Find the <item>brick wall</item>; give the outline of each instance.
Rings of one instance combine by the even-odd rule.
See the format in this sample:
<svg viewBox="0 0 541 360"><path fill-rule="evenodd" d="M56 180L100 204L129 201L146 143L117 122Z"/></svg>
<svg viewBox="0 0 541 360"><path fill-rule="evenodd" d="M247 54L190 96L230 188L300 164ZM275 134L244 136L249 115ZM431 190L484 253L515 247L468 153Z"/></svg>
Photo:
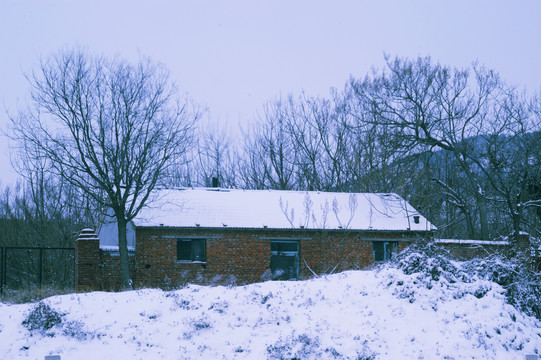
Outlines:
<svg viewBox="0 0 541 360"><path fill-rule="evenodd" d="M270 244L272 240L299 241L299 278L304 279L312 277L314 273L319 274L364 268L373 264L372 239L386 239L398 241L400 250L406 247L411 239L425 234L389 232L319 231L295 230L202 229L160 228L138 228L136 235L136 252L134 257L132 278L136 287L176 288L187 283L212 284L241 284L257 282L270 279ZM99 290L117 290L120 284L118 258L96 248L100 245L94 242L92 246L85 244L79 245L85 259L94 258L92 267L100 267L99 277L92 279L87 279L83 286L77 287L77 291ZM177 238L206 238L206 262L177 262Z"/></svg>
<svg viewBox="0 0 541 360"><path fill-rule="evenodd" d="M119 252L99 250L100 261L100 265L98 283L98 287L94 290L107 291L120 291L121 287L120 264L120 257L118 253ZM135 254L130 251L129 257L130 279L135 282L136 277Z"/></svg>
<svg viewBox="0 0 541 360"><path fill-rule="evenodd" d="M89 229L85 229L81 231L75 245L75 292L98 291L119 291L121 286L120 271L120 260L117 252L105 251L101 250L99 246L99 240L93 230ZM130 257L130 274L132 280L136 276L135 267L135 258L133 252Z"/></svg>
<svg viewBox="0 0 541 360"><path fill-rule="evenodd" d="M508 245L501 245L477 244L444 243L437 244L440 245L450 252L452 255L458 259L465 260L471 259L479 257L481 258L486 257L493 254L503 253L508 249Z"/></svg>
<svg viewBox="0 0 541 360"><path fill-rule="evenodd" d="M225 231L220 233L205 231L182 230L138 229L136 240L137 252L136 262L137 272L136 286L141 287L177 287L188 282L207 284L248 283L261 281L261 276L270 265L270 241L261 239L257 235L244 232ZM206 263L193 263L176 261L177 251L177 237L192 238L206 238Z"/></svg>
<svg viewBox="0 0 541 360"><path fill-rule="evenodd" d="M530 250L530 238L528 234L521 234L518 241L514 242L502 241L464 240L441 240L435 241L449 251L455 258L466 260L478 257L482 258L494 254L503 254L520 253L523 255L529 256Z"/></svg>
<svg viewBox="0 0 541 360"><path fill-rule="evenodd" d="M302 280L313 276L312 271L318 275L333 272L339 272L349 270L366 268L374 263L373 254L372 241L368 240L370 235L363 234L341 233L314 233L311 239L301 240L300 263L300 276Z"/></svg>

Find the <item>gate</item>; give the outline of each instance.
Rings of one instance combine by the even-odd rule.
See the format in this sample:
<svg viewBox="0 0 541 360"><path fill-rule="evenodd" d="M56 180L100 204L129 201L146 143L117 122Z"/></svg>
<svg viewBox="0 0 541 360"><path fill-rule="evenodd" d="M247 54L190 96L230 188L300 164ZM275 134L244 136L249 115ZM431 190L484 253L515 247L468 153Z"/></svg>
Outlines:
<svg viewBox="0 0 541 360"><path fill-rule="evenodd" d="M51 247L0 247L0 295L3 295L5 289L11 289L15 290L36 288L41 288L44 286L54 286L60 288L74 288L74 282L75 248Z"/></svg>

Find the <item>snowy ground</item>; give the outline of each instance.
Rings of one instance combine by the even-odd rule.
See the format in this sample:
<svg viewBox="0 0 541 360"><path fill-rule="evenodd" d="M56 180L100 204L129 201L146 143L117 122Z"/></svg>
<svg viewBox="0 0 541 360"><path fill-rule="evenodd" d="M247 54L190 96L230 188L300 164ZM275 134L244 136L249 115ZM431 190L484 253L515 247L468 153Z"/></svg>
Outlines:
<svg viewBox="0 0 541 360"><path fill-rule="evenodd" d="M149 289L120 293L91 293L56 296L43 301L53 309L64 314L62 323L46 331L28 330L20 324L37 304L12 305L0 304L0 359L28 358L43 359L45 355L59 354L63 359L292 359L451 359L524 359L526 354L541 354L541 322L524 315L505 303L501 289L497 284L481 281L471 284L460 283L427 289L414 284L414 276L407 276L397 269L384 269L380 271L352 271L303 282L268 282L239 287L205 287L192 285L176 291L167 292ZM479 298L470 294L472 286L483 290L484 296Z"/></svg>

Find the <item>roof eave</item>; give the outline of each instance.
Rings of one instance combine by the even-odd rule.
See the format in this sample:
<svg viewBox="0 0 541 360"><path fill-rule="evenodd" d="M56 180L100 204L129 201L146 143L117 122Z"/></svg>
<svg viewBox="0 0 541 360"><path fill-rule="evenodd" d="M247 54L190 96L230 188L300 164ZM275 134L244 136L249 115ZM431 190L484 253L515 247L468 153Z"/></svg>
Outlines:
<svg viewBox="0 0 541 360"><path fill-rule="evenodd" d="M353 229L349 228L337 229L305 228L285 228L263 227L231 227L227 226L217 227L191 226L179 226L157 225L135 225L135 229L172 229L195 230L210 230L214 231L221 230L237 230L282 231L317 231L340 232L350 231L353 232L400 232L425 233L431 233L435 231L431 229L425 230L399 229L376 229L372 228L364 229Z"/></svg>

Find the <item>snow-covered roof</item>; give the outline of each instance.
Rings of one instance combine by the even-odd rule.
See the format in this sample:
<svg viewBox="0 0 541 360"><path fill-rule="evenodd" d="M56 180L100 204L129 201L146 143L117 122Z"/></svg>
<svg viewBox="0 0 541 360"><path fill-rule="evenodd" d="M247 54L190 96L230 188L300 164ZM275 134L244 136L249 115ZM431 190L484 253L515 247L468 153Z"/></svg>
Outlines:
<svg viewBox="0 0 541 360"><path fill-rule="evenodd" d="M287 191L271 190L242 190L207 188L187 188L172 190L158 190L153 193L148 204L132 222L136 227L147 226L221 228L226 227L232 228L307 229L349 229L358 230L423 231L435 229L432 225L400 196L390 193L348 193Z"/></svg>
<svg viewBox="0 0 541 360"><path fill-rule="evenodd" d="M457 239L435 239L435 243L459 244L481 245L500 245L505 246L510 244L509 241L505 240L498 240L494 241L486 240L479 240Z"/></svg>

